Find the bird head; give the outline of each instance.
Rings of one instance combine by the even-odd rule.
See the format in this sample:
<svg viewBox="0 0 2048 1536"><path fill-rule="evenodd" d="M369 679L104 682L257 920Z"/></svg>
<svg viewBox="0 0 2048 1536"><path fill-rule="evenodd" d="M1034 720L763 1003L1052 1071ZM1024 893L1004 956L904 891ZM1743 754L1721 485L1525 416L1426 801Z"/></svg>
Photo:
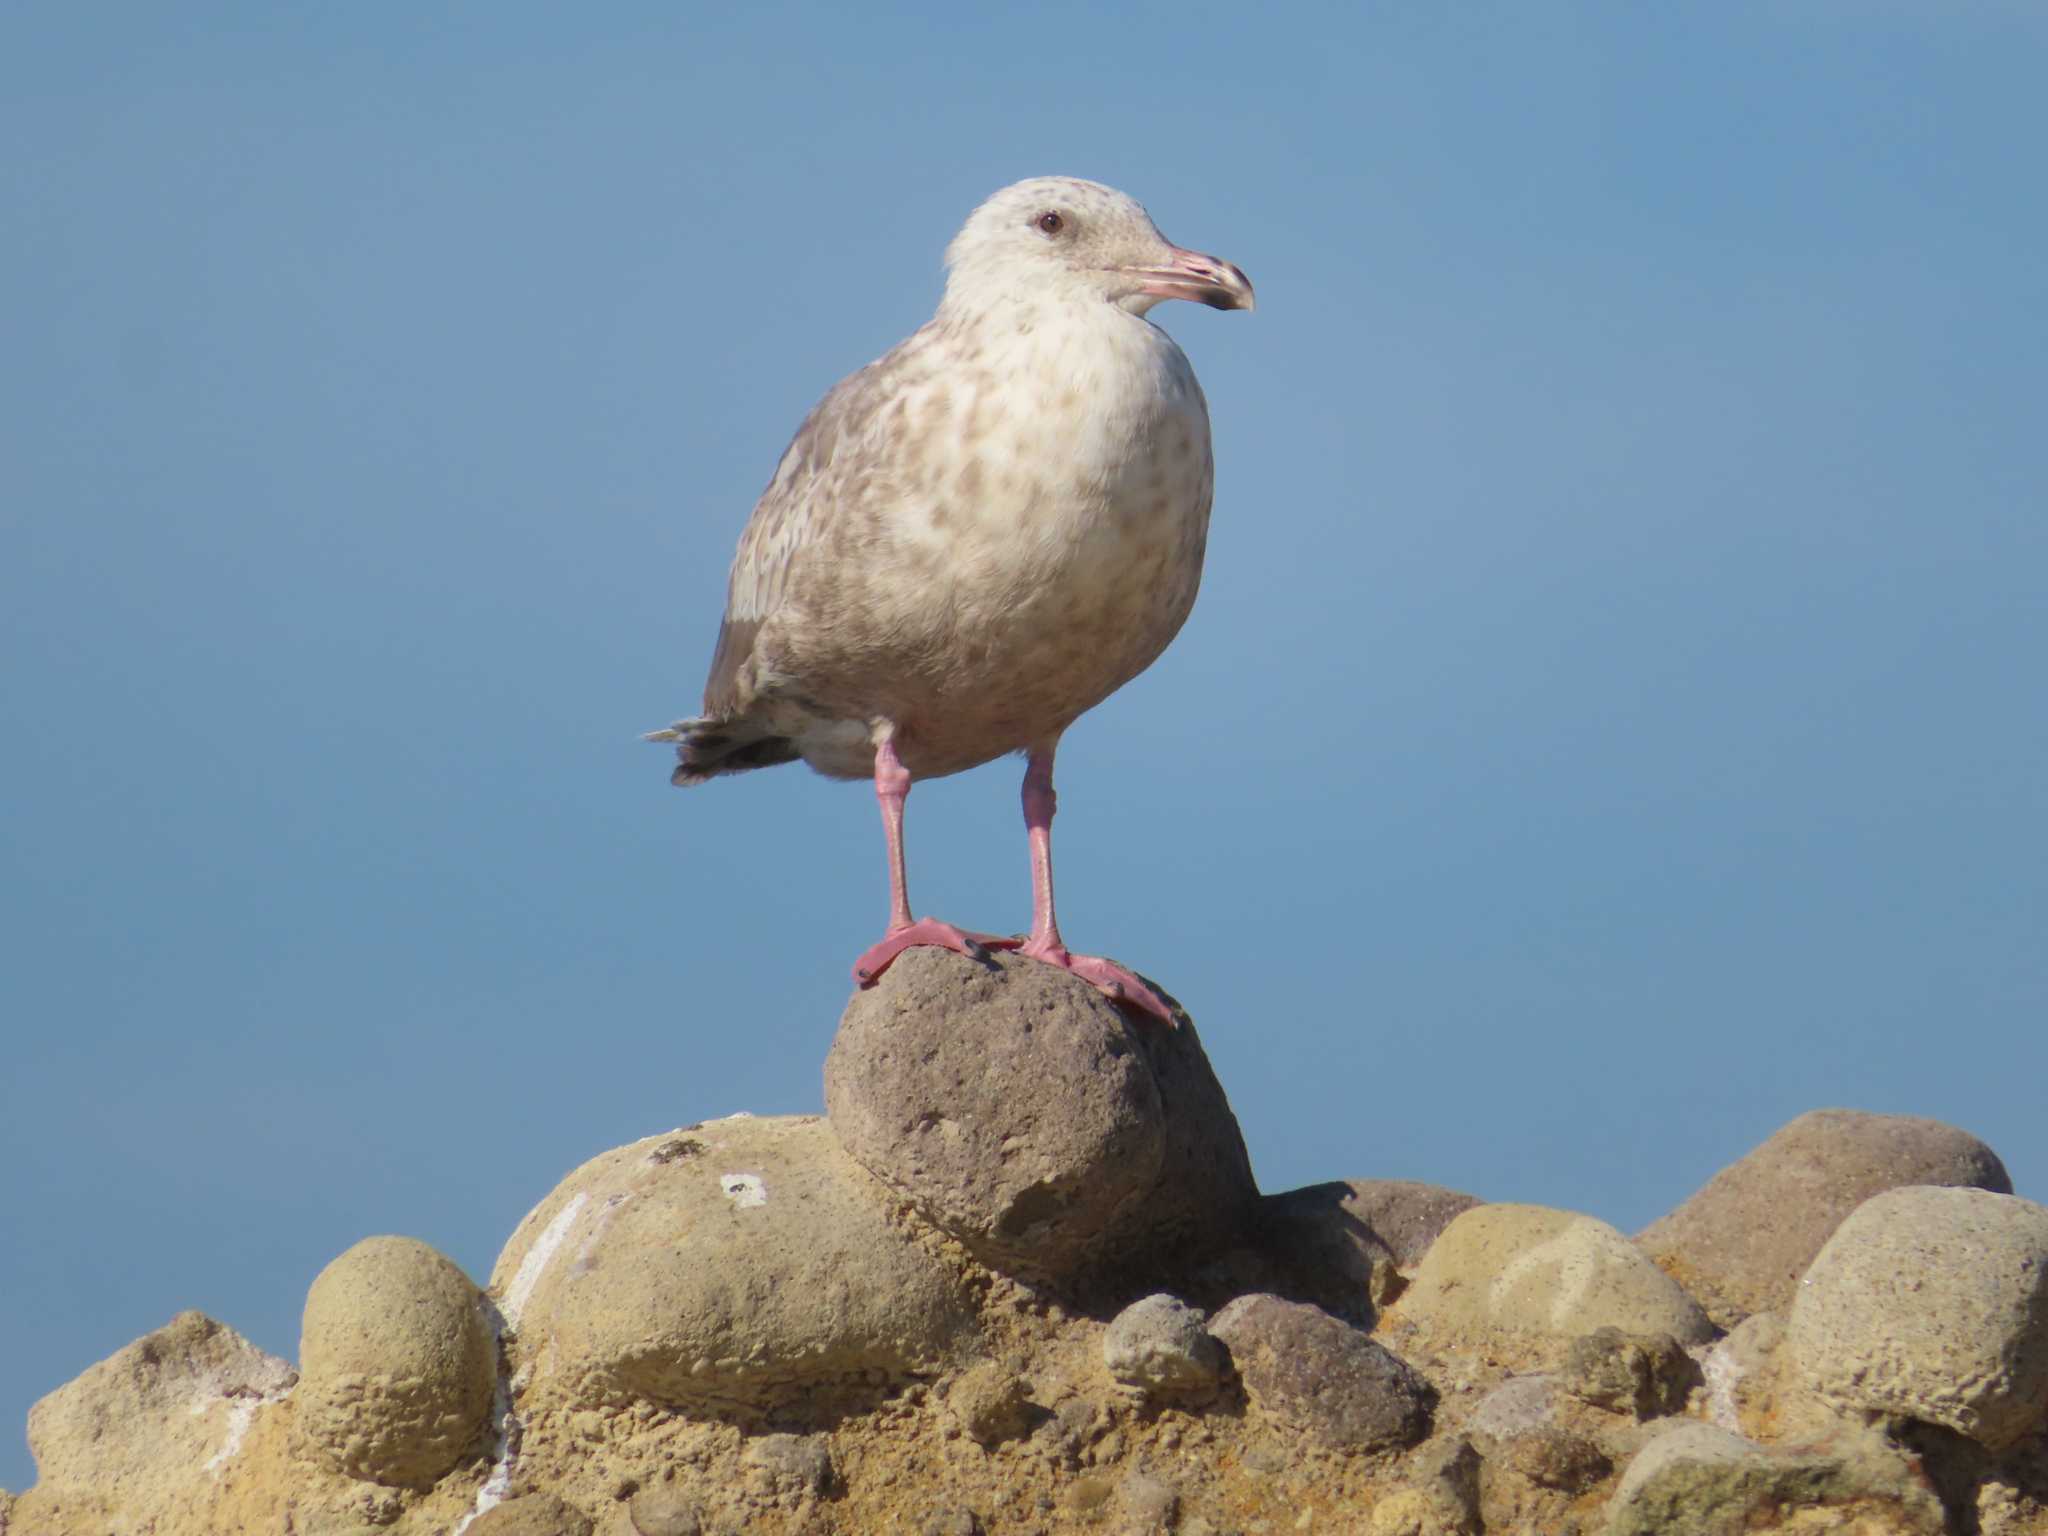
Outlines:
<svg viewBox="0 0 2048 1536"><path fill-rule="evenodd" d="M1077 300L1106 302L1139 316L1164 299L1187 299L1221 309L1253 309L1253 287L1236 265L1168 242L1139 203L1111 187L1076 178L1044 177L1018 182L994 194L975 210L947 250L948 299L972 301L1001 294L1061 294Z"/></svg>

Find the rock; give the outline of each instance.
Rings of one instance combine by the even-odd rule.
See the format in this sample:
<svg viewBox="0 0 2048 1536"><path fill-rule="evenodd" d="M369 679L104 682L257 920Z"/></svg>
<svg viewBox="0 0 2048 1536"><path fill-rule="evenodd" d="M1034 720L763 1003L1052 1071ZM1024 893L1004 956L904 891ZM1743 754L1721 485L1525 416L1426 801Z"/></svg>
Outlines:
<svg viewBox="0 0 2048 1536"><path fill-rule="evenodd" d="M1154 1267L1167 1251L1185 1255L1227 1247L1247 1227L1257 1194L1238 1125L1190 1024L1173 1030L1133 1021L1082 980L1026 959L1000 954L988 965L934 947L910 950L848 1005L825 1067L825 1096L832 1127L852 1157L994 1267L1052 1280L1098 1270Z"/></svg>
<svg viewBox="0 0 2048 1536"><path fill-rule="evenodd" d="M1046 1417L1043 1409L1034 1414L1029 1384L998 1362L990 1361L971 1368L953 1383L946 1394L946 1409L966 1435L985 1448L1029 1434L1034 1426L1034 1420Z"/></svg>
<svg viewBox="0 0 2048 1536"><path fill-rule="evenodd" d="M701 1536L703 1526L701 1509L696 1500L673 1480L645 1485L634 1492L628 1504L629 1525L636 1536Z"/></svg>
<svg viewBox="0 0 2048 1536"><path fill-rule="evenodd" d="M1481 1457L1463 1437L1453 1437L1420 1450L1409 1468L1405 1485L1374 1501L1369 1529L1371 1536L1471 1536L1481 1530L1479 1499Z"/></svg>
<svg viewBox="0 0 2048 1536"><path fill-rule="evenodd" d="M1829 1238L1799 1288L1788 1322L1787 1343L1801 1378L1825 1401L1842 1407L1896 1414L1949 1427L1999 1451L2048 1422L2048 1208L2018 1197L1965 1188L1914 1187L1887 1191L1860 1205Z"/></svg>
<svg viewBox="0 0 2048 1536"><path fill-rule="evenodd" d="M1332 1449L1383 1450L1412 1444L1428 1433L1435 1394L1428 1384L1403 1361L1353 1327L1315 1307L1269 1295L1251 1295L1230 1302L1210 1323L1210 1333L1224 1343L1249 1397L1262 1412Z"/></svg>
<svg viewBox="0 0 2048 1536"><path fill-rule="evenodd" d="M38 1467L37 1499L72 1489L101 1496L110 1508L144 1512L170 1502L179 1486L204 1481L239 1450L255 1418L283 1398L297 1378L287 1363L258 1349L232 1329L196 1311L186 1311L38 1401L28 1415L28 1444Z"/></svg>
<svg viewBox="0 0 2048 1536"><path fill-rule="evenodd" d="M1199 1398L1216 1388L1222 1373L1222 1351L1204 1327L1204 1314L1169 1294L1158 1293L1134 1302L1116 1315L1102 1337L1104 1364L1114 1379L1152 1399Z"/></svg>
<svg viewBox="0 0 2048 1536"><path fill-rule="evenodd" d="M1375 1309L1389 1304L1407 1284L1403 1273L1417 1264L1451 1219L1480 1203L1477 1197L1425 1183L1401 1180L1353 1180L1318 1184L1262 1199L1258 1219L1261 1246L1296 1282L1307 1298L1340 1316L1368 1325Z"/></svg>
<svg viewBox="0 0 2048 1536"><path fill-rule="evenodd" d="M1124 1477L1118 1489L1121 1510L1136 1532L1170 1531L1180 1513L1180 1495L1172 1485L1145 1471L1134 1469Z"/></svg>
<svg viewBox="0 0 2048 1536"><path fill-rule="evenodd" d="M744 1417L801 1405L819 1414L839 1411L840 1398L864 1403L888 1381L936 1364L974 1329L972 1311L954 1272L886 1217L890 1199L839 1147L819 1117L734 1117L635 1142L579 1167L526 1218L498 1260L492 1279L525 1368L583 1404L635 1400Z"/></svg>
<svg viewBox="0 0 2048 1536"><path fill-rule="evenodd" d="M1712 1179L1688 1200L1637 1235L1636 1242L1702 1304L1717 1326L1730 1329L1750 1313L1789 1308L1800 1278L1843 1218L1869 1198L1894 1187L1929 1185L1972 1187L2010 1194L2013 1186L1996 1153L1970 1134L1932 1119L1828 1108L1801 1115Z"/></svg>
<svg viewBox="0 0 2048 1536"><path fill-rule="evenodd" d="M1554 1423L1557 1415L1557 1377L1549 1372L1509 1378L1483 1397L1468 1418L1465 1426L1468 1433L1497 1441L1506 1442L1531 1434Z"/></svg>
<svg viewBox="0 0 2048 1536"><path fill-rule="evenodd" d="M825 1494L833 1486L834 1473L829 1444L823 1436L774 1433L750 1438L745 1442L742 1453L743 1464L763 1474L775 1492L800 1496Z"/></svg>
<svg viewBox="0 0 2048 1536"><path fill-rule="evenodd" d="M1783 1510L1824 1506L1865 1523L1823 1526L1807 1523L1802 1529L1859 1529L1899 1536L1938 1536L1946 1529L1940 1503L1904 1461L1871 1438L1849 1438L1824 1448L1775 1453L1728 1431L1697 1421L1676 1421L1641 1450L1628 1467L1608 1506L1608 1536L1735 1536L1761 1528Z"/></svg>
<svg viewBox="0 0 2048 1536"><path fill-rule="evenodd" d="M393 1487L426 1488L452 1469L465 1454L481 1448L496 1382L497 1350L477 1289L458 1267L426 1244L406 1237L365 1238L330 1263L313 1281L304 1307L300 1354L304 1378L295 1397L294 1446L297 1453L348 1477Z"/></svg>
<svg viewBox="0 0 2048 1536"><path fill-rule="evenodd" d="M982 1536L983 1528L981 1521L974 1511L958 1504L944 1504L926 1517L919 1528L919 1536Z"/></svg>
<svg viewBox="0 0 2048 1536"><path fill-rule="evenodd" d="M1572 1339L1608 1325L1634 1333L1668 1333L1685 1344L1704 1342L1714 1331L1702 1311L1683 1291L1613 1227L1581 1214L1527 1205L1489 1203L1458 1215L1429 1249L1395 1311L1403 1326L1511 1364L1554 1364L1564 1357Z"/></svg>
<svg viewBox="0 0 2048 1536"><path fill-rule="evenodd" d="M593 1536L594 1521L552 1493L537 1492L508 1499L490 1508L468 1525L465 1536Z"/></svg>
<svg viewBox="0 0 2048 1536"><path fill-rule="evenodd" d="M1749 1425L1768 1401L1770 1379L1784 1331L1784 1320L1778 1313L1754 1313L1708 1350L1700 1362L1705 1390L1703 1409L1707 1420L1736 1433L1750 1433Z"/></svg>
<svg viewBox="0 0 2048 1536"><path fill-rule="evenodd" d="M1589 1404L1645 1420L1682 1411L1694 1387L1702 1383L1701 1369L1669 1334L1630 1334L1610 1325L1572 1341L1560 1371L1560 1384L1567 1393Z"/></svg>
<svg viewBox="0 0 2048 1536"><path fill-rule="evenodd" d="M1612 1461L1599 1445L1586 1437L1553 1425L1538 1427L1508 1443L1503 1449L1503 1460L1507 1466L1536 1485L1576 1496L1599 1484L1613 1469Z"/></svg>

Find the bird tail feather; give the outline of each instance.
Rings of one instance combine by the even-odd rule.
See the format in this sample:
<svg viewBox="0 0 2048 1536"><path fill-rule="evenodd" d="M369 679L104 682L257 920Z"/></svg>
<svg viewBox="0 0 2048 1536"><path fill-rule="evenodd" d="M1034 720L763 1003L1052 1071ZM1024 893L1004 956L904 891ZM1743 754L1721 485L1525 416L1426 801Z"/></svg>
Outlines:
<svg viewBox="0 0 2048 1536"><path fill-rule="evenodd" d="M717 776L767 767L795 760L799 754L793 741L786 737L763 733L741 721L699 717L676 722L669 727L647 733L644 740L675 743L678 762L670 781L680 787L690 787Z"/></svg>

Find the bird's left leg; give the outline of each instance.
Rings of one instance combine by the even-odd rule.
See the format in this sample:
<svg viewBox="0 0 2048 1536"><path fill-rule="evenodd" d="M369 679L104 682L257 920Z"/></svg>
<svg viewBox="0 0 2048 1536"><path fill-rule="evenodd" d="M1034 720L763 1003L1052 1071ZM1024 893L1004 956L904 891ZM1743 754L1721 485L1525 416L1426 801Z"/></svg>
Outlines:
<svg viewBox="0 0 2048 1536"><path fill-rule="evenodd" d="M1064 946L1057 926L1051 851L1051 825L1058 801L1053 785L1053 764L1058 736L1030 748L1022 791L1022 803L1030 849L1033 890L1033 923L1030 935L1016 952L1068 971L1092 984L1108 997L1178 1027L1172 1009L1152 987L1126 968L1105 958L1074 954Z"/></svg>
<svg viewBox="0 0 2048 1536"><path fill-rule="evenodd" d="M875 785L885 829L891 888L891 917L884 937L858 957L853 968L854 979L862 986L871 985L903 950L919 946L938 946L985 961L986 946L997 941L993 936L967 933L947 923L931 918L912 920L907 894L907 875L902 832L905 805L912 780L895 751L892 734L884 733L876 748Z"/></svg>

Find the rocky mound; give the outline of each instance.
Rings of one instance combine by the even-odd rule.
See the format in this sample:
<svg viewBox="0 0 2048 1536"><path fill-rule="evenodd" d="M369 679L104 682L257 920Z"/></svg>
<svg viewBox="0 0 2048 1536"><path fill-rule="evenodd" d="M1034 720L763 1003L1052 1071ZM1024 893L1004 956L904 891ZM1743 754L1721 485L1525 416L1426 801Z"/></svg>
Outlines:
<svg viewBox="0 0 2048 1536"><path fill-rule="evenodd" d="M1591 1217L1396 1181L1349 1180L1263 1197L1196 1031L1135 1023L1073 978L1028 962L918 950L852 1001L826 1064L827 1117L729 1118L646 1138L591 1159L542 1200L509 1240L485 1290L418 1241L371 1237L335 1259L308 1294L298 1370L189 1312L42 1400L29 1417L39 1482L0 1501L0 1536L428 1536L726 1536L805 1533L1338 1532L1415 1536L1516 1532L2048 1533L2048 1209L2013 1195L1994 1154L1960 1131L1928 1121L1831 1109L1800 1118L1633 1241Z"/></svg>

